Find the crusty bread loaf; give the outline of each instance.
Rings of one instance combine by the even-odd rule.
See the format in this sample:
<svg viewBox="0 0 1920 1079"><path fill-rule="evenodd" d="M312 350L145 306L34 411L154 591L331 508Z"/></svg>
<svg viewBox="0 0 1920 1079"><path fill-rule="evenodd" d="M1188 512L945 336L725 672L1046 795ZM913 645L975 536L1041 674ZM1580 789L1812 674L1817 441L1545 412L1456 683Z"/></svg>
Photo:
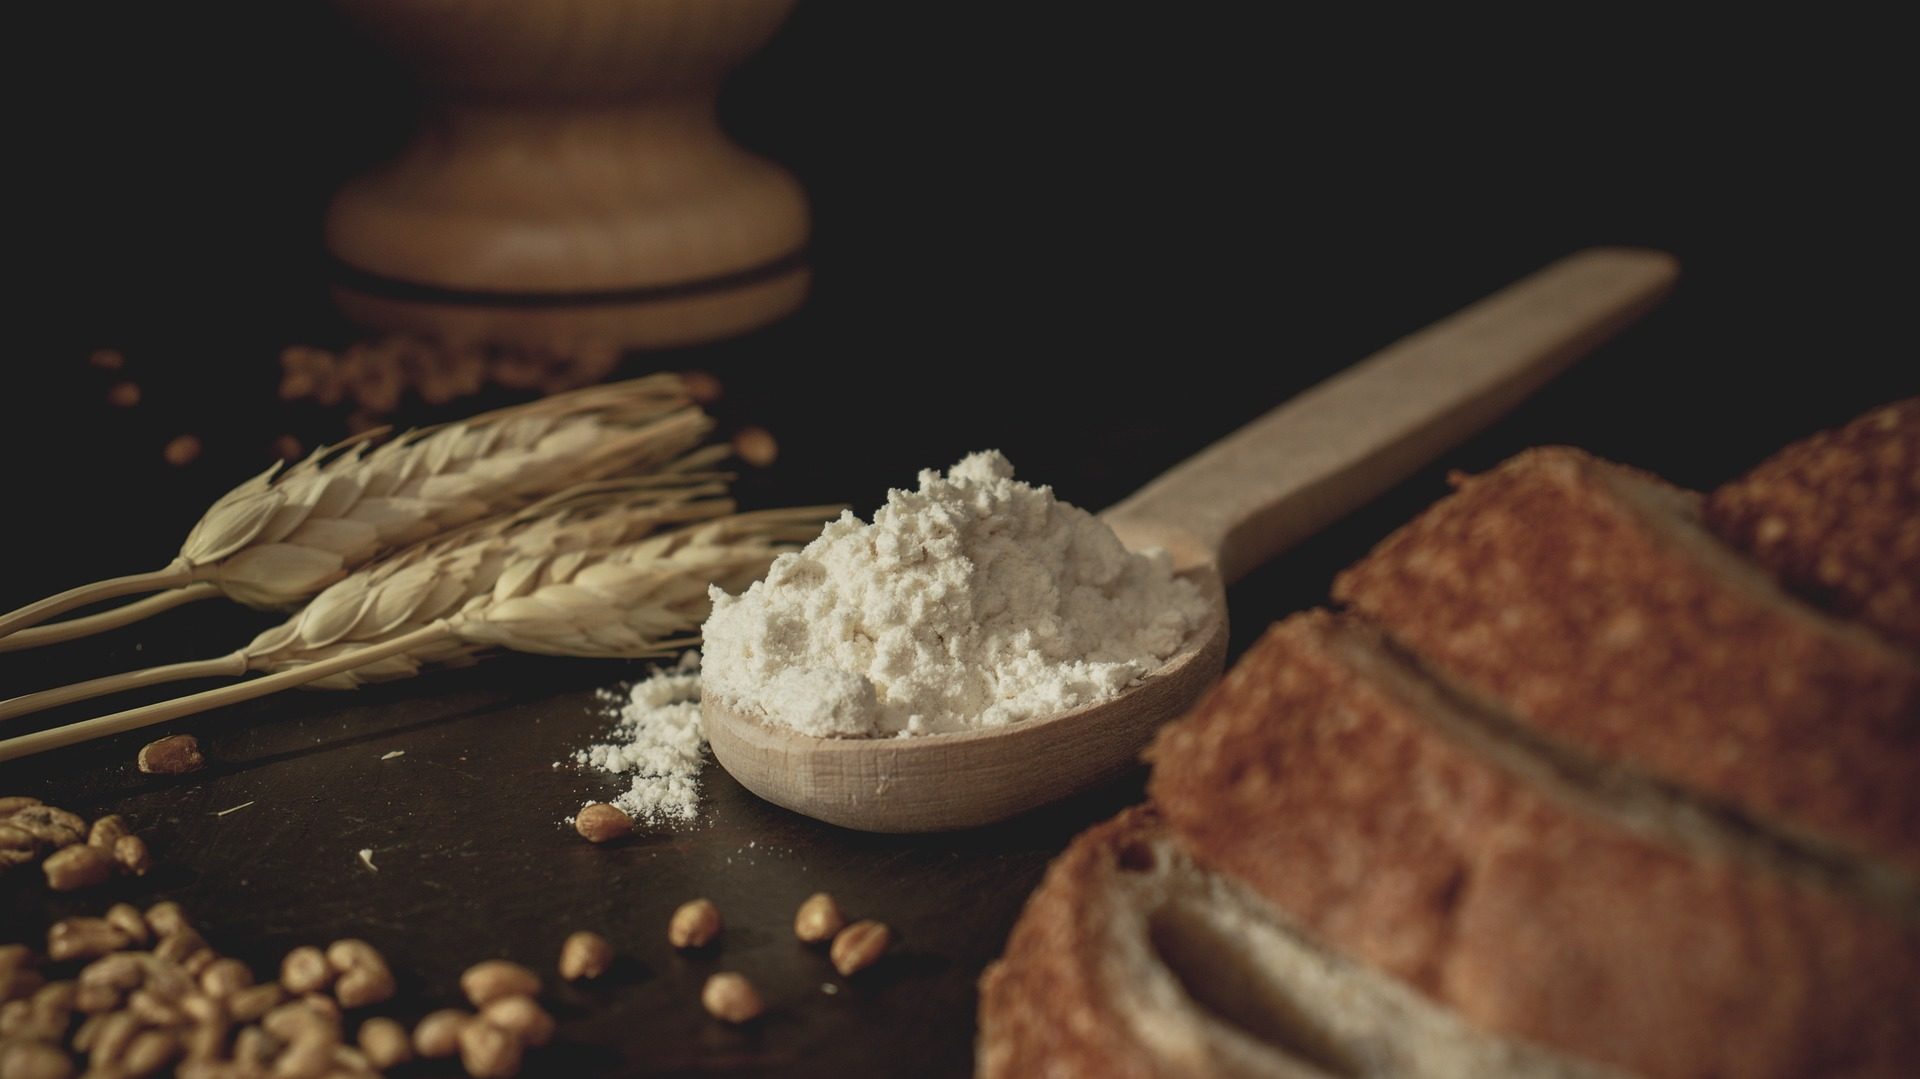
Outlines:
<svg viewBox="0 0 1920 1079"><path fill-rule="evenodd" d="M1699 525L1698 499L1653 477L1563 447L1525 451L1488 474L1471 478L1336 579L1335 597L1374 620L1453 683L1605 761L1626 761L1799 832L1803 839L1886 858L1920 871L1920 659L1860 627L1836 620L1792 598Z"/></svg>
<svg viewBox="0 0 1920 1079"><path fill-rule="evenodd" d="M1774 573L1785 586L1827 609L1862 621L1910 649L1920 650L1920 396L1875 409L1840 429L1821 433L1786 447L1743 477L1716 490L1706 501L1706 518L1713 531Z"/></svg>
<svg viewBox="0 0 1920 1079"><path fill-rule="evenodd" d="M1197 1076L1354 1077L1533 1077L1589 1079L1618 1075L1610 1069L1483 1035L1393 980L1314 946L1245 886L1200 868L1172 839L1149 808L1138 807L1084 833L1055 862L1023 913L1003 957L982 976L978 1074L987 1079L1084 1076L1093 1079L1150 1079Z"/></svg>
<svg viewBox="0 0 1920 1079"><path fill-rule="evenodd" d="M1357 620L1317 612L1290 618L1269 632L1190 714L1164 730L1152 749L1151 795L1179 840L1201 864L1244 880L1325 945L1394 975L1487 1030L1657 1077L1888 1076L1920 1072L1920 941L1912 895L1720 815L1648 779L1515 739L1525 729L1446 692Z"/></svg>

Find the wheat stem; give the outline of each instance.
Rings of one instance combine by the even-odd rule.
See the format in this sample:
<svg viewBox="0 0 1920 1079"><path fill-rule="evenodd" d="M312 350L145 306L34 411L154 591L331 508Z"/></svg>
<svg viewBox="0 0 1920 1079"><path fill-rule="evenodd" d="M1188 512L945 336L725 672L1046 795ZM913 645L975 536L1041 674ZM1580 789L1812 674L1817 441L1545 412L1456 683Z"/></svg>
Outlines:
<svg viewBox="0 0 1920 1079"><path fill-rule="evenodd" d="M131 709L66 726L0 741L0 762L134 729L269 694L412 650L452 635L453 629L444 621L438 621L399 637L314 663L248 681Z"/></svg>
<svg viewBox="0 0 1920 1079"><path fill-rule="evenodd" d="M108 579L77 587L29 604L0 617L0 638L73 608L125 595L177 587L190 583L193 578L192 569L183 561L178 560L159 570Z"/></svg>
<svg viewBox="0 0 1920 1079"><path fill-rule="evenodd" d="M78 701L136 688L198 678L235 677L246 673L248 667L245 652L237 651L221 657L157 666L93 679L0 701L0 721Z"/></svg>
<svg viewBox="0 0 1920 1079"><path fill-rule="evenodd" d="M221 595L217 586L207 583L197 583L180 588L173 588L101 613L27 628L0 638L0 653L15 651L63 642L125 626L178 606Z"/></svg>

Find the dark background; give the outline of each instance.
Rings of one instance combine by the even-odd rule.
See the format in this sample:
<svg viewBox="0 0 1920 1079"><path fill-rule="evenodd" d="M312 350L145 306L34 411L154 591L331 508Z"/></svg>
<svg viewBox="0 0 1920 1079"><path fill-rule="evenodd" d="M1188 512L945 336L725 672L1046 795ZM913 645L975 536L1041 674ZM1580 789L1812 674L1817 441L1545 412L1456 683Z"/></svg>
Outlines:
<svg viewBox="0 0 1920 1079"><path fill-rule="evenodd" d="M1079 505L1101 507L1300 388L1563 254L1590 244L1647 244L1679 255L1684 281L1669 304L1500 424L1355 517L1259 572L1231 594L1236 650L1274 618L1323 599L1331 574L1437 494L1446 467L1481 468L1529 444L1569 441L1699 487L1721 482L1785 441L1920 388L1910 337L1910 80L1886 53L1888 27L1835 21L1693 25L1611 9L1584 21L1419 21L1373 12L1345 26L1245 5L1165 7L813 3L729 84L722 115L739 140L794 169L813 198L815 295L794 319L731 343L627 360L626 372L701 367L725 379L724 424L764 423L781 441L780 463L741 481L749 504L848 500L864 513L916 472L990 445ZM711 823L691 833L592 851L553 826L598 781L547 764L600 731L586 694L629 668L517 660L353 698L299 695L194 720L217 766L192 784L143 780L129 766L137 735L0 769L0 787L129 815L154 838L166 869L125 894L181 897L223 931L215 940L263 964L288 944L363 931L408 970L406 1009L441 1004L460 964L498 951L541 964L567 930L596 922L636 943L619 987L567 1000L574 1065L868 1072L964 1071L973 975L998 948L1021 898L1068 835L1134 795L1138 781L996 830L936 840L874 839L824 829L758 803L711 769ZM328 309L318 224L330 191L402 138L412 115L406 82L320 4L199 6L79 4L12 16L12 355L0 412L8 523L1 605L86 579L161 566L211 497L266 465L275 437L339 438L344 411L276 400L280 348L353 339ZM227 649L267 619L205 605L89 645L0 658L0 693ZM792 904L820 884L903 926L916 948L877 981L805 1004L822 965L780 940ZM721 960L751 968L788 1000L758 1035L718 1033L689 1008L698 973ZM673 903L713 893L740 931L721 958L686 963L656 940ZM9 939L100 898L53 900L18 875L0 884ZM391 747L419 768L404 781L357 771ZM183 432L206 443L191 467L165 465L160 448ZM137 409L109 407L105 389L122 376L143 386ZM125 352L128 371L110 376L85 361L103 346ZM383 874L362 876L352 852L377 847Z"/></svg>

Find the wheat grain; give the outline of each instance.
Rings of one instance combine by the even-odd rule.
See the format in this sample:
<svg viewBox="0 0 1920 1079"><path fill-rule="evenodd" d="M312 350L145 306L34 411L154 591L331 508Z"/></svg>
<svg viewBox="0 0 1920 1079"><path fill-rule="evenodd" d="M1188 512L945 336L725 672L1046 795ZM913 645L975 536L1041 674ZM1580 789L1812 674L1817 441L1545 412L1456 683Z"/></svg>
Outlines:
<svg viewBox="0 0 1920 1079"><path fill-rule="evenodd" d="M266 608L293 606L383 554L486 517L514 510L578 482L661 465L695 445L711 426L676 376L658 375L564 394L379 442L380 430L319 451L288 468L278 464L219 498L189 533L176 558L162 570L102 581L54 596L0 618L0 637L76 606L121 595L208 582L240 602Z"/></svg>

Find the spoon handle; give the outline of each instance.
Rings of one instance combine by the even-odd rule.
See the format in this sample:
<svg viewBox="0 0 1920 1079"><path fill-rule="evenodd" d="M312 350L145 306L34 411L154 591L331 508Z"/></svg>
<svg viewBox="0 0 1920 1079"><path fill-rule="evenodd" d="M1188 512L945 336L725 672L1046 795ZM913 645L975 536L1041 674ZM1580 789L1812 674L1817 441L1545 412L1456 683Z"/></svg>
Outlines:
<svg viewBox="0 0 1920 1079"><path fill-rule="evenodd" d="M1641 249L1593 248L1568 256L1407 338L1302 393L1160 476L1101 516L1132 546L1166 546L1180 565L1212 561L1228 584L1377 495L1487 425L1567 367L1640 317L1666 296L1678 275L1677 261L1669 254Z"/></svg>

